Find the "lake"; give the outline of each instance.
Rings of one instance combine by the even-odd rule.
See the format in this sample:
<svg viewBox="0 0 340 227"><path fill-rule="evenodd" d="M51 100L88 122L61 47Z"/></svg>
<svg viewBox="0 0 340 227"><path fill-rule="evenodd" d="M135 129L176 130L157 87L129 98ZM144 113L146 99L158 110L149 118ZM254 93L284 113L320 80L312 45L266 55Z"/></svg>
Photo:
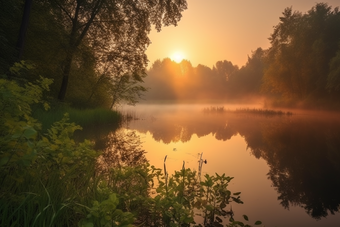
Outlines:
<svg viewBox="0 0 340 227"><path fill-rule="evenodd" d="M234 177L230 186L232 192L240 191L244 204L232 204L235 220L243 220L242 215L247 214L251 224L260 219L265 226L340 226L340 215L338 211L340 200L340 118L336 113L329 114L318 112L301 112L290 115L282 114L259 114L247 112L233 112L240 106L224 105L224 111L211 111L210 105L155 105L141 104L134 107L125 107L120 110L129 113L136 119L124 124L125 131L135 131L143 143L143 149L147 152L146 157L150 164L163 169L163 160L167 154L166 164L169 174L181 169L184 161L185 167L197 170L200 156L208 163L203 165L202 176L206 173L213 175L214 173L225 174Z"/></svg>

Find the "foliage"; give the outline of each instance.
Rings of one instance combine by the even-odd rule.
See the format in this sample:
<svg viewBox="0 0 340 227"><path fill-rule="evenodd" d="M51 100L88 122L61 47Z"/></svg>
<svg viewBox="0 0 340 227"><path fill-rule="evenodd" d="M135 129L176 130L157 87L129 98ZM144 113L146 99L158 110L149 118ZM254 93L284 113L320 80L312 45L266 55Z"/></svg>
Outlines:
<svg viewBox="0 0 340 227"><path fill-rule="evenodd" d="M115 105L122 104L122 102L125 102L130 105L134 105L138 100L138 98L141 98L143 92L147 91L147 89L141 85L144 76L141 76L137 73L135 73L131 75L129 74L125 74L119 77L114 77L112 80L112 87L110 88L110 92L109 92L112 97L112 100L110 109L112 109Z"/></svg>
<svg viewBox="0 0 340 227"><path fill-rule="evenodd" d="M125 227L131 227L134 219L132 214L128 212L124 212L116 207L119 203L119 200L114 192L113 194L110 194L108 199L100 202L94 201L92 207L88 208L89 212L86 218L80 222L80 226L84 227L103 226L110 226L114 227L118 226Z"/></svg>
<svg viewBox="0 0 340 227"><path fill-rule="evenodd" d="M243 226L242 222L237 222L233 220L233 210L226 211L226 206L232 202L243 203L240 199L240 192L232 193L228 190L228 183L234 178L216 174L215 176L205 175L205 180L201 182L198 173L189 169L185 169L184 164L181 171L176 171L170 178L166 170L166 165L164 165L164 172L152 166L149 170L149 180L152 186L157 185L151 192L153 196L145 201L147 210L139 215L142 226L224 226L222 218L230 216L230 224L237 226L238 223ZM203 219L203 221L198 220L200 215ZM257 225L262 223L256 222ZM155 183L153 180L157 180Z"/></svg>
<svg viewBox="0 0 340 227"><path fill-rule="evenodd" d="M264 73L264 84L263 89L272 93L283 95L285 99L302 101L311 99L328 98L327 85L328 80L328 91L333 92L337 86L337 68L333 62L330 69L331 61L336 62L336 54L339 50L340 32L339 26L340 20L340 13L337 8L333 9L325 3L318 3L310 10L304 14L300 12L293 11L292 7L285 9L279 23L275 28L270 38L271 44L267 57L267 67Z"/></svg>
<svg viewBox="0 0 340 227"><path fill-rule="evenodd" d="M43 78L35 84L29 83L21 88L16 82L0 79L1 94L0 107L3 111L1 112L0 167L1 192L0 196L1 204L0 209L2 226L56 226L71 226L76 224L88 211L79 212L78 204L85 206L90 202L92 193L97 190L97 182L93 177L98 154L92 148L92 143L85 141L77 144L70 136L81 127L69 122L67 113L62 120L55 122L45 134L41 134L41 124L31 116L31 104L40 103L43 90L47 90L51 80ZM70 210L75 215L70 215ZM128 214L121 212L123 216ZM47 109L47 104L43 103Z"/></svg>
<svg viewBox="0 0 340 227"><path fill-rule="evenodd" d="M7 226L124 226L128 227L137 224L141 226L188 226L195 223L195 215L202 215L204 219L203 226L223 226L222 217L234 214L224 210L230 202L242 203L239 193L231 193L227 188L228 184L232 178L221 175L212 176L206 175L202 183L193 170L183 168L172 176L168 178L168 173L162 174L161 170L148 165L136 139L131 136L113 138L113 149L119 151L114 158L121 161L115 166L108 166L113 163L108 160L113 152L103 153L102 157L92 148L93 144L89 141L77 143L72 138L75 131L82 127L70 122L67 112L62 119L52 124L44 134L41 130L41 124L32 117L31 104L42 103L47 109L49 105L41 101L43 90L47 90L51 80L42 78L34 84L28 83L23 87L19 86L16 82L0 79L0 105L1 111L0 166L0 179L1 183L0 198L0 226ZM230 219L230 223L236 225L242 223ZM20 64L12 68L14 72Z"/></svg>
<svg viewBox="0 0 340 227"><path fill-rule="evenodd" d="M253 98L260 95L260 89L262 82L263 73L265 65L265 61L266 51L261 48L256 49L258 50L253 51L251 57L248 56L248 60L245 66L241 67L240 69L235 71L230 75L229 82L227 85L228 94L232 97L252 96Z"/></svg>
<svg viewBox="0 0 340 227"><path fill-rule="evenodd" d="M66 101L73 106L93 108L98 106L107 108L123 100L129 103L135 103L145 89L141 84L142 80L136 78L144 78L147 59L145 51L150 42L148 35L153 24L159 31L162 26L175 25L181 18L181 13L188 7L185 0L175 1L169 0L165 2L143 1L122 1L102 0L90 1L38 0L33 3L29 18L29 24L25 40L23 59L34 63L37 73L23 79L34 82L39 74L55 80L51 87L50 97L57 98ZM16 41L20 30L21 17L25 0L14 0L10 3L1 1L0 14L0 47L2 51L0 58L0 74L6 73L9 78L13 75L7 73L8 69L17 59ZM124 81L124 86L116 86L119 80Z"/></svg>
<svg viewBox="0 0 340 227"><path fill-rule="evenodd" d="M340 90L340 47L336 55L331 61L330 64L330 71L327 78L327 88L329 92L339 92Z"/></svg>
<svg viewBox="0 0 340 227"><path fill-rule="evenodd" d="M72 62L78 61L75 57L78 48L81 44L86 43L91 46L97 60L98 70L104 67L109 61L111 66L110 71L111 76L117 75L119 76L129 72L138 72L143 71L147 63L145 52L147 46L150 42L147 36L153 23L159 31L162 25L176 25L181 17L181 12L186 9L186 0L174 1L168 0L166 4L159 2L142 1L133 2L105 0L87 1L80 1L44 0L41 4L49 5L56 19L67 31L67 48L62 75L63 79L58 97L60 100L64 100L72 67Z"/></svg>

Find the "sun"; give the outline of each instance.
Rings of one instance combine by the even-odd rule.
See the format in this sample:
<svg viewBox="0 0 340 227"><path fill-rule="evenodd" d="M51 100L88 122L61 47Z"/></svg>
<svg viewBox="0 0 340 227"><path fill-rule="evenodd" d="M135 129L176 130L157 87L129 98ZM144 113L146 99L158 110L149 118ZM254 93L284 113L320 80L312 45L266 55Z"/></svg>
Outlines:
<svg viewBox="0 0 340 227"><path fill-rule="evenodd" d="M185 57L183 53L184 52L178 51L177 51L173 53L171 57L171 60L175 61L176 63L180 63Z"/></svg>

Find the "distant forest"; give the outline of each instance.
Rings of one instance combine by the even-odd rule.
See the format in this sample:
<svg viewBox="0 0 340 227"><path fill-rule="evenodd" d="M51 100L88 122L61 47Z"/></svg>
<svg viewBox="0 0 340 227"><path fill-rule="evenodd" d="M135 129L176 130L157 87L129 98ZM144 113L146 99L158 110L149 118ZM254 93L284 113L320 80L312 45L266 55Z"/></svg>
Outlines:
<svg viewBox="0 0 340 227"><path fill-rule="evenodd" d="M261 97L266 97L267 103L274 106L317 108L329 107L340 108L340 13L336 7L332 11L332 7L324 3L318 3L306 13L293 11L292 7L285 9L280 19L280 23L274 27L274 31L269 38L271 45L266 51L261 48L253 51L246 64L240 68L227 60L219 61L211 68L200 64L194 68L188 59L178 64L168 58L155 61L148 72L148 76L145 80L145 86L150 88L143 99L148 100L211 100L216 99L224 101L247 101Z"/></svg>

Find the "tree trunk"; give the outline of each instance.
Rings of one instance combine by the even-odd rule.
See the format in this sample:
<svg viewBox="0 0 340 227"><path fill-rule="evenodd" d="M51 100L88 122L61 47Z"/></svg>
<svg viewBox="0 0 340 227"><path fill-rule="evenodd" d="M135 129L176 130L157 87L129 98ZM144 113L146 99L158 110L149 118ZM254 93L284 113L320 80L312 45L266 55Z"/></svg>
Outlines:
<svg viewBox="0 0 340 227"><path fill-rule="evenodd" d="M88 21L83 25L85 25L82 31L80 33L79 30L79 21L81 17L80 15L81 5L82 1L77 1L77 4L75 9L74 16L75 17L71 18L72 23L72 27L70 35L69 44L69 50L66 57L65 62L65 66L63 71L63 75L62 82L58 96L59 101L64 101L66 94L68 83L69 76L71 69L72 62L74 54L77 48L80 44L83 39L86 35L90 26L91 26L95 17L101 8L103 4L103 1L97 1L97 3L91 12L91 16Z"/></svg>
<svg viewBox="0 0 340 227"><path fill-rule="evenodd" d="M31 11L32 1L34 0L26 0L25 2L23 15L19 33L17 42L16 46L18 53L18 60L19 62L22 58L25 41L26 33L28 28L30 12Z"/></svg>
<svg viewBox="0 0 340 227"><path fill-rule="evenodd" d="M63 72L63 76L61 85L60 90L58 95L58 99L61 101L64 101L66 94L68 83L69 76L71 69L72 62L73 58L74 52L73 50L69 50L66 57L65 66Z"/></svg>

